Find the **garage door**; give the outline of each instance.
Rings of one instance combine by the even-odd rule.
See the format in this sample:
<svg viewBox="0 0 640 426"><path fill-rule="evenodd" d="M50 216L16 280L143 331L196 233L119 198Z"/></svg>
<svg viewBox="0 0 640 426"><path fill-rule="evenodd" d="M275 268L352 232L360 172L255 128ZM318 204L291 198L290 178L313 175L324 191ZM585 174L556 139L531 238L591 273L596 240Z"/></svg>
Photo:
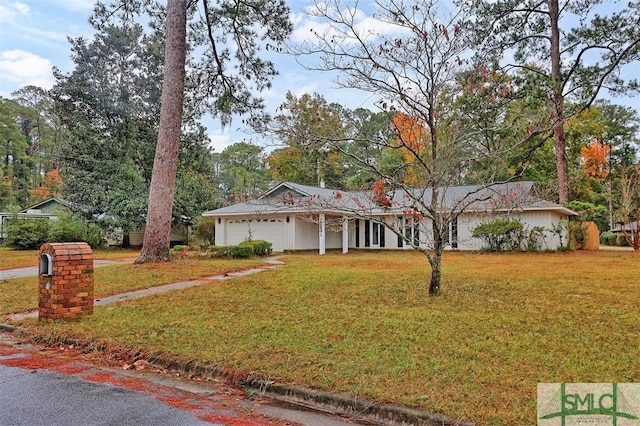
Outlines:
<svg viewBox="0 0 640 426"><path fill-rule="evenodd" d="M252 219L233 219L227 220L226 235L226 245L236 245L250 237L254 240L263 240L271 242L273 251L280 252L284 251L284 228L285 222L283 218L279 217Z"/></svg>

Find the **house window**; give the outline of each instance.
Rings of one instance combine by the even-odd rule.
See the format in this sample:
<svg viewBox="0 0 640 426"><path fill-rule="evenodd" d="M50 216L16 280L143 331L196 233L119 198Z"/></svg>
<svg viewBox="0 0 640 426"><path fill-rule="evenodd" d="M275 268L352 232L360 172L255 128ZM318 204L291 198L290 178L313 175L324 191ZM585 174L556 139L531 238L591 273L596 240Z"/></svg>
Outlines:
<svg viewBox="0 0 640 426"><path fill-rule="evenodd" d="M454 218L449 222L447 231L444 233L443 238L445 245L449 244L453 250L458 248L458 227L457 218Z"/></svg>
<svg viewBox="0 0 640 426"><path fill-rule="evenodd" d="M360 219L356 219L355 222L355 247L358 248L360 247Z"/></svg>
<svg viewBox="0 0 640 426"><path fill-rule="evenodd" d="M418 246L420 242L419 219L412 217L404 217L404 223L403 227L405 239L412 242L414 245Z"/></svg>
<svg viewBox="0 0 640 426"><path fill-rule="evenodd" d="M458 221L456 216L451 222L450 225L450 235L451 246L454 250L458 248Z"/></svg>
<svg viewBox="0 0 640 426"><path fill-rule="evenodd" d="M376 222L371 222L372 230L371 232L372 236L372 246L376 247L380 245L380 239L379 241L380 235L380 224Z"/></svg>
<svg viewBox="0 0 640 426"><path fill-rule="evenodd" d="M367 219L364 222L364 239L365 239L364 243L364 247L370 247L370 233L371 221Z"/></svg>

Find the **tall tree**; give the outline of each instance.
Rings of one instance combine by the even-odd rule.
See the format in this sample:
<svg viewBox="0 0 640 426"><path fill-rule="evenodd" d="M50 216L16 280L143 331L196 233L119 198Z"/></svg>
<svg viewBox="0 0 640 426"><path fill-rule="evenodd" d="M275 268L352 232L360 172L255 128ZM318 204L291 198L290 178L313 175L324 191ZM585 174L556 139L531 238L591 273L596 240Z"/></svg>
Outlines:
<svg viewBox="0 0 640 426"><path fill-rule="evenodd" d="M558 198L561 203L569 202L570 195L569 169L567 164L565 125L566 118L591 105L603 88L617 93L638 87L633 80L627 85L620 77L620 68L637 60L639 55L640 32L637 25L638 11L632 4L606 16L601 15L599 7L606 3L602 0L585 1L573 0L500 0L496 1L461 1L462 5L474 11L476 16L472 24L480 50L478 56L483 61L490 57L505 71L522 80L520 93L527 97L535 96L545 100L548 107L553 136L558 185ZM572 100L572 106L567 104L566 100Z"/></svg>
<svg viewBox="0 0 640 426"><path fill-rule="evenodd" d="M274 151L266 160L273 177L278 180L291 181L302 184L318 185L323 181L332 187L339 188L343 186L341 175L340 156L334 145L327 144L328 140L345 139L345 131L340 108L336 105L329 104L320 94L304 94L298 97L288 91L284 104L280 106L279 111L268 129L268 133L275 137L284 147Z"/></svg>
<svg viewBox="0 0 640 426"><path fill-rule="evenodd" d="M20 117L20 125L29 145L29 151L32 158L31 164L32 187L36 188L42 184L46 173L56 169L57 165L58 143L55 119L53 112L53 101L48 91L36 86L26 86L12 93L12 98L23 107Z"/></svg>
<svg viewBox="0 0 640 426"><path fill-rule="evenodd" d="M0 207L26 207L28 196L28 190L33 187L32 173L30 173L33 158L28 138L24 131L23 118L25 114L24 109L17 102L0 98L0 177L1 181L0 192L1 198Z"/></svg>
<svg viewBox="0 0 640 426"><path fill-rule="evenodd" d="M391 168L400 161L399 152L387 149L386 144L377 144L371 142L380 141L388 141L395 136L395 129L391 120L395 114L391 111L380 111L376 112L363 108L359 108L352 111L346 110L342 113L346 127L346 137L349 142L344 148L343 156L348 160L344 163L349 164L348 158L361 158L371 165L375 164L382 169ZM354 167L347 167L344 171L344 187L350 189L363 189L370 188L379 178L378 174L371 170Z"/></svg>
<svg viewBox="0 0 640 426"><path fill-rule="evenodd" d="M55 102L55 114L61 125L58 158L63 179L63 197L82 207L84 212L91 217L106 214L109 223L126 231L142 225L148 195L147 191L157 133L160 91L160 69L163 59L162 46L163 34L157 31L146 34L142 26L128 22L119 22L99 27L91 39L71 39L72 59L76 67L68 74L55 70L57 82L51 92Z"/></svg>
<svg viewBox="0 0 640 426"><path fill-rule="evenodd" d="M173 203L179 150L181 135L185 73L187 0L167 0L165 57L158 138L149 193L149 200L143 246L140 256L135 262L139 263L170 260L169 252Z"/></svg>
<svg viewBox="0 0 640 426"><path fill-rule="evenodd" d="M268 188L269 178L265 165L264 159L265 155L262 147L252 144L244 142L240 142L225 148L219 155L219 180L225 194L229 202L239 202L246 198L253 198Z"/></svg>
<svg viewBox="0 0 640 426"><path fill-rule="evenodd" d="M30 204L32 205L40 202L52 197L61 197L63 184L62 179L57 169L53 169L45 173L43 181L40 186L30 189Z"/></svg>
<svg viewBox="0 0 640 426"><path fill-rule="evenodd" d="M379 179L371 193L371 204L383 208L393 201L393 190L401 189L415 219L414 223L384 224L415 249L425 254L431 267L429 295L440 294L442 272L441 263L443 251L447 244L450 230L459 215L481 197L475 189L452 201L449 188L460 180L459 173L472 158L472 144L476 136L476 129L454 109L455 101L462 88L458 85L459 77L470 68L464 59L470 55L469 35L466 31L463 12L458 10L450 14L442 12L439 5L429 0L397 1L377 1L372 16L358 8L358 1L334 1L318 3L311 13L319 19L322 30L314 31L315 40L298 46L297 53L315 55L320 54L319 62L308 67L338 73L337 82L341 87L357 89L376 95L381 110L410 117L412 132L396 126L394 137L380 139L372 134L371 144L393 152L404 152L404 157L392 167L382 167L380 162L367 160L351 152L353 162L360 168L376 174ZM421 227L420 237L424 240L417 241L405 231L414 225ZM379 223L379 219L364 209L349 212ZM415 176L417 181L407 184L405 176ZM361 27L366 22L373 22L371 31ZM495 176L486 176L488 185L495 182ZM509 154L506 149L493 156ZM521 142L515 141L513 147L518 148ZM522 140L528 140L529 135L525 134ZM335 146L341 146L339 139Z"/></svg>
<svg viewBox="0 0 640 426"><path fill-rule="evenodd" d="M583 146L581 150L581 157L583 161L582 168L587 172L588 176L599 180L603 180L607 178L609 173L608 166L608 160L610 153L610 146L602 144L600 141L594 140L588 147Z"/></svg>
<svg viewBox="0 0 640 426"><path fill-rule="evenodd" d="M274 64L259 57L261 50L277 47L291 31L291 24L288 18L288 8L284 0L267 0L256 3L227 0L211 3L207 0L189 1L168 0L166 10L160 3L152 0L137 2L125 0L116 0L109 5L98 4L95 16L107 18L99 20L103 24L116 15L128 20L146 12L151 26L155 28L163 28L162 22L166 18L167 38L163 92L163 110L166 102L172 104L170 113L162 114L159 141L165 138L165 134L180 133L180 129L175 130L175 123L166 123L178 113L178 102L187 97L184 105L185 119L208 112L227 125L234 114L250 114L249 122L261 121L265 115L259 114L264 102L253 94L270 88L270 79L276 72ZM173 165L178 149L168 143L157 147L153 173L156 177L150 187L150 198L143 250L137 263L169 260L169 247L172 193L174 186L176 169ZM181 82L175 83L183 86L182 95L176 99L165 96L170 62ZM179 75L177 69L178 61L168 54L184 51L183 70ZM185 90L185 63L189 71ZM187 58L187 46L191 49ZM169 40L169 31L174 39Z"/></svg>

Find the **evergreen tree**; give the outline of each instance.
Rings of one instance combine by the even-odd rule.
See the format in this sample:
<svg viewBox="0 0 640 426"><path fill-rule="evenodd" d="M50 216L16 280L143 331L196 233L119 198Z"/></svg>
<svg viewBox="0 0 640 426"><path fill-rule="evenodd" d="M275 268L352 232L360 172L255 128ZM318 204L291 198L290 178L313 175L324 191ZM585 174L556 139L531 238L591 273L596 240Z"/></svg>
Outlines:
<svg viewBox="0 0 640 426"><path fill-rule="evenodd" d="M521 96L525 98L538 98L547 105L549 128L553 137L558 186L558 198L561 203L568 203L570 196L570 181L565 130L566 119L588 107L594 102L602 88L618 93L637 89L636 81L626 82L620 77L619 69L638 60L640 53L640 32L637 25L638 9L631 4L607 15L601 14L604 1L554 0L498 0L494 1L460 1L461 6L474 12L476 18L470 21L470 28L476 33L475 42L479 45L478 59L483 62L491 58L500 69L518 79Z"/></svg>

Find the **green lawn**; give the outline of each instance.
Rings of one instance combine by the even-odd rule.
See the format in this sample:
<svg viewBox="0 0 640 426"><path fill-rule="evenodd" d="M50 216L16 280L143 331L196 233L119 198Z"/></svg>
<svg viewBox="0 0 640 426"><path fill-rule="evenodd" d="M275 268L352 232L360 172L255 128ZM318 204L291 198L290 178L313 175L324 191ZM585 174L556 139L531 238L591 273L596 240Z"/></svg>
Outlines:
<svg viewBox="0 0 640 426"><path fill-rule="evenodd" d="M537 382L640 382L640 256L626 252L591 252L532 254L493 254L447 253L444 258L443 295L434 299L427 296L429 270L425 258L415 252L286 256L287 266L256 275L96 309L94 314L79 322L64 324L37 324L30 320L26 324L39 332L96 339L116 345L135 346L187 360L196 359L230 369L254 373L266 378L433 411L455 418L493 425L535 425Z"/></svg>
<svg viewBox="0 0 640 426"><path fill-rule="evenodd" d="M191 280L264 265L264 260L259 258L239 260L217 259L183 259L168 263L134 265L132 260L125 263L94 268L94 297L101 297L182 281ZM0 280L0 317L4 314L34 310L38 308L38 276ZM116 260L117 256L108 259Z"/></svg>
<svg viewBox="0 0 640 426"><path fill-rule="evenodd" d="M38 266L39 254L39 250L28 250L20 251L4 247L0 247L0 270L4 270L34 266ZM133 259L139 257L139 250L125 249L99 249L94 251L94 259L106 259L110 260Z"/></svg>

